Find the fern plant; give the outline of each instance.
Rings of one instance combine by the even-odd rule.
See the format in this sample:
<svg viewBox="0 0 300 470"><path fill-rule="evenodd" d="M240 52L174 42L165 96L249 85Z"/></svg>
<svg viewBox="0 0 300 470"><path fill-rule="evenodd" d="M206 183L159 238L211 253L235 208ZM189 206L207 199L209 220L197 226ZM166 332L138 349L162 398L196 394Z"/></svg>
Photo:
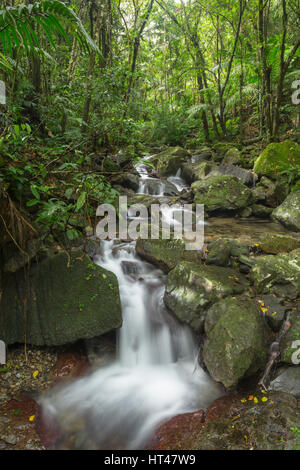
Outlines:
<svg viewBox="0 0 300 470"><path fill-rule="evenodd" d="M76 38L85 50L93 50L98 51L97 47L86 31L80 19L72 9L59 0L45 0L32 4L24 4L12 7L8 6L0 9L0 41L4 55L8 55L12 57L15 49L23 49L28 55L37 54L41 50L40 39L41 35L36 33L37 27L48 39L50 44L55 47L55 40L61 38L70 45L70 38L63 23L67 23L71 34ZM8 62L1 54L0 67L8 67Z"/></svg>

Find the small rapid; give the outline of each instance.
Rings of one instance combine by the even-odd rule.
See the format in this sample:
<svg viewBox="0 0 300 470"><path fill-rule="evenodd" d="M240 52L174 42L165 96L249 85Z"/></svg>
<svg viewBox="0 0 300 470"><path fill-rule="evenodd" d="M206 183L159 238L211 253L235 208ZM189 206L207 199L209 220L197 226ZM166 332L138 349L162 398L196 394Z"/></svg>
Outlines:
<svg viewBox="0 0 300 470"><path fill-rule="evenodd" d="M167 311L163 301L165 275L158 269L137 257L135 250L135 243L122 243L114 241L101 241L101 253L93 260L100 266L115 273L118 279L123 313L123 325L118 333L117 344L117 356L114 362L100 368L87 376L61 388L56 388L41 400L44 416L48 423L58 423L62 437L57 447L79 449L136 449L143 448L149 440L158 425L169 418L179 414L205 408L222 393L220 389L198 365L198 345L189 327L181 324ZM142 181L147 180L147 173L140 176ZM162 188L158 185L158 192Z"/></svg>

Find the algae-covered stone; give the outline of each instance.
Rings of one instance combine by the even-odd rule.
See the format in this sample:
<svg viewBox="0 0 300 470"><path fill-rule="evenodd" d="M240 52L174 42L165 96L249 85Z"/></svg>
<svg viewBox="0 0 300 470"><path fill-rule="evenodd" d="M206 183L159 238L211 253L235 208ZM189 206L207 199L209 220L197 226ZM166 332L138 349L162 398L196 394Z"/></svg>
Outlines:
<svg viewBox="0 0 300 470"><path fill-rule="evenodd" d="M239 258L241 256L247 256L249 253L249 249L247 245L243 245L236 240L228 238L220 238L210 243L208 247L208 253L206 261L207 264L211 264L219 266L228 266L231 256Z"/></svg>
<svg viewBox="0 0 300 470"><path fill-rule="evenodd" d="M258 258L250 273L251 279L253 280L255 289L258 294L266 293L266 294L270 293L293 300L300 296L300 250L296 250L288 254L283 254L264 256Z"/></svg>
<svg viewBox="0 0 300 470"><path fill-rule="evenodd" d="M2 289L0 323L1 338L8 344L25 341L29 344L38 345L59 345L73 342L79 339L95 337L120 327L122 323L122 317L117 278L114 274L92 263L87 255L80 251L76 251L70 258L64 253L60 253L45 259L38 263L33 264L25 277L23 269L13 274L6 274L2 280Z"/></svg>
<svg viewBox="0 0 300 470"><path fill-rule="evenodd" d="M253 196L251 190L244 185L236 178L232 176L227 175L223 176L216 176L203 181L197 181L192 184L192 189L195 195L195 202L199 204L204 204L206 211L210 212L221 211L219 210L234 211L243 209L253 202Z"/></svg>
<svg viewBox="0 0 300 470"><path fill-rule="evenodd" d="M281 357L281 362L287 363L293 365L300 365L300 312L294 311L289 315L289 319L291 323L291 327L283 337L281 343L280 348L281 354L280 359Z"/></svg>
<svg viewBox="0 0 300 470"><path fill-rule="evenodd" d="M242 379L250 376L263 369L267 361L268 355L268 349L272 339L272 332L266 324L263 318L257 302L250 300L241 300L234 298L227 298L214 305L208 313L205 324L205 328L207 335L203 349L203 360L210 374L217 382L221 382L227 389L234 389Z"/></svg>
<svg viewBox="0 0 300 470"><path fill-rule="evenodd" d="M222 163L228 165L236 165L241 164L242 160L242 157L240 151L236 148L233 147L228 150L224 158Z"/></svg>
<svg viewBox="0 0 300 470"><path fill-rule="evenodd" d="M161 176L165 176L176 175L177 172L188 159L191 158L191 154L187 151L180 147L171 147L166 150L158 154L154 157L154 161L156 164L158 172Z"/></svg>
<svg viewBox="0 0 300 470"><path fill-rule="evenodd" d="M150 239L146 240L138 239L136 245L136 250L139 255L148 261L158 266L166 272L168 272L175 267L182 261L192 261L201 263L201 256L202 252L198 251L192 251L186 250L185 243L184 241L179 239L169 240L154 240Z"/></svg>
<svg viewBox="0 0 300 470"><path fill-rule="evenodd" d="M289 229L296 231L300 231L300 189L291 193L279 207L273 211L272 216L274 220L279 222Z"/></svg>
<svg viewBox="0 0 300 470"><path fill-rule="evenodd" d="M273 143L269 144L255 162L254 166L254 170L259 176L263 175L268 176L271 178L275 178L280 172L289 170L300 165L300 147L297 143L287 140L281 143Z"/></svg>
<svg viewBox="0 0 300 470"><path fill-rule="evenodd" d="M262 251L269 254L275 254L292 251L300 247L300 240L290 236L272 233L264 233L259 239L259 245Z"/></svg>
<svg viewBox="0 0 300 470"><path fill-rule="evenodd" d="M213 266L207 266L201 265L191 262L183 262L179 264L168 274L164 299L166 305L176 316L179 320L188 324L197 332L202 332L206 309L215 302L222 298L232 295L236 295L242 293L246 287L244 278L233 269Z"/></svg>

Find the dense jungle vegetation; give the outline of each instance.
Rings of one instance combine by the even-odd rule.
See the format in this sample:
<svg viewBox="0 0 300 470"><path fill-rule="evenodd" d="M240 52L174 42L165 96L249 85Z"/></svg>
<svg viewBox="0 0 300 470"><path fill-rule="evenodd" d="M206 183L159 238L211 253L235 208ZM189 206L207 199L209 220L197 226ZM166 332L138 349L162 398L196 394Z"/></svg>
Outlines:
<svg viewBox="0 0 300 470"><path fill-rule="evenodd" d="M110 156L120 152L130 162L166 145L196 148L219 141L237 142L241 144L264 143L288 138L299 140L300 0L77 0L62 2L55 0L3 0L0 12L0 76L2 83L0 126L0 190L3 202L0 215L3 229L22 248L24 233L36 230L37 224L47 234L56 229L65 231L69 239L77 238L81 229L80 216L92 224L95 203L113 201L118 193L111 186L111 175L117 170ZM103 165L95 169L95 161Z"/></svg>

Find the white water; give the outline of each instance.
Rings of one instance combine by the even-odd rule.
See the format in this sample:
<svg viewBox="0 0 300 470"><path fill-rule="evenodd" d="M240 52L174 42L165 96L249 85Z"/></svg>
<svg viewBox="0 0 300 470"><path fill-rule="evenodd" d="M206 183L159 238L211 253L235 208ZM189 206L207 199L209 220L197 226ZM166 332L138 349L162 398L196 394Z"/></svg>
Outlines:
<svg viewBox="0 0 300 470"><path fill-rule="evenodd" d="M197 345L189 328L180 324L169 314L163 303L164 285L164 273L136 257L134 243L117 245L112 241L102 242L102 254L95 262L116 274L119 284L123 315L123 325L119 333L117 358L113 364L99 369L90 375L59 390L55 390L43 400L42 405L50 424L53 419L59 422L66 440L71 441L71 448L98 449L135 449L142 448L152 435L156 427L165 420L178 414L205 408L221 393L216 384L207 376L197 363ZM135 275L127 274L123 268L127 261L135 263Z"/></svg>

